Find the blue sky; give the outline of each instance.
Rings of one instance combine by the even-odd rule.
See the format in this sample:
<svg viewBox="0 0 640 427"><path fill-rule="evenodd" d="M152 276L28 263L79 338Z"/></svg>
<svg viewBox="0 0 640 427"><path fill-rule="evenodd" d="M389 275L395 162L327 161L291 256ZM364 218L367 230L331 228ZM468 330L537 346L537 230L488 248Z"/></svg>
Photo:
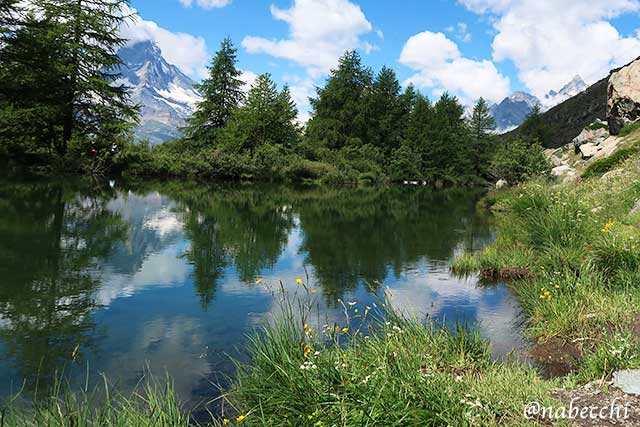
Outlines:
<svg viewBox="0 0 640 427"><path fill-rule="evenodd" d="M133 0L131 6L139 12L139 18L125 33L134 40L155 39L168 59L197 80L206 72L205 67L225 36L231 36L239 50L239 65L249 82L257 74L270 72L279 84L289 83L302 112L309 110L305 98L313 93L314 85L321 84L342 51L355 48L360 50L365 63L377 71L384 63L393 67L404 84L412 82L432 98L446 90L453 93L466 103L474 102L480 95L496 102L515 90L525 90L541 97L551 89L558 89L578 73L588 83L593 83L613 68L640 56L640 0L412 0L383 1L377 0L276 0L272 1L242 0Z"/></svg>

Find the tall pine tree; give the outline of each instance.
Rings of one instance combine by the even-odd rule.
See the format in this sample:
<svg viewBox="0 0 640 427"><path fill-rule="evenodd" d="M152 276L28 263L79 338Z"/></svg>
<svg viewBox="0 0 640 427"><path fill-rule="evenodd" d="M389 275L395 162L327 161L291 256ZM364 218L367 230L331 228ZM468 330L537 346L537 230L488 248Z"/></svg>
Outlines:
<svg viewBox="0 0 640 427"><path fill-rule="evenodd" d="M136 109L130 105L127 88L122 85L115 85L121 64L116 52L126 42L118 33L126 18L125 9L129 0L33 0L35 11L28 19L25 25L6 39L1 53L3 62L15 80L9 84L13 92L3 100L2 110L11 114L2 114L2 119L24 121L33 128L32 139L42 145L52 146L61 157L66 154L70 143L73 138L84 144L93 146L91 152L96 156L102 148L111 147L113 138L128 131L137 118ZM20 123L12 122L10 127L20 127Z"/></svg>
<svg viewBox="0 0 640 427"><path fill-rule="evenodd" d="M237 51L230 38L225 38L221 44L220 50L216 54L212 64L209 68L209 77L196 87L203 95L202 101L197 104L197 108L193 115L188 121L188 126L184 129L187 136L193 139L201 141L214 141L217 131L225 126L244 99L244 94L242 89L244 82L238 78L243 74L236 68L237 58Z"/></svg>
<svg viewBox="0 0 640 427"><path fill-rule="evenodd" d="M355 51L348 51L341 57L337 68L332 70L324 88L317 88L317 97L311 100L313 116L308 124L307 135L312 145L321 146L332 149L339 149L348 145L361 144L366 137L367 129L367 121L363 106L366 94L370 91L372 80L372 74L371 70L363 66L360 55Z"/></svg>
<svg viewBox="0 0 640 427"><path fill-rule="evenodd" d="M257 148L267 145L291 148L297 136L297 126L295 122L297 111L287 86L279 93L276 86L268 73L259 76L247 95L245 104L236 110L225 131L224 145L227 149L231 148L234 152L248 152L252 157Z"/></svg>
<svg viewBox="0 0 640 427"><path fill-rule="evenodd" d="M482 140L495 131L496 127L496 122L490 111L488 103L481 97L474 106L470 120L470 126L473 137L477 140Z"/></svg>

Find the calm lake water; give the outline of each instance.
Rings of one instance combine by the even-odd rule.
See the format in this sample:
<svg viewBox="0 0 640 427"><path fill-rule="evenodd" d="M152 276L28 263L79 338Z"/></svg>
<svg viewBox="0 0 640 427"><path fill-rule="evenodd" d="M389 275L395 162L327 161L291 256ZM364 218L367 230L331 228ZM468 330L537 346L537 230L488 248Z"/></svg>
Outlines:
<svg viewBox="0 0 640 427"><path fill-rule="evenodd" d="M234 372L228 355L242 358L242 346L246 336L279 308L270 290L281 280L285 289L294 290L296 278L309 276L309 286L315 289L322 315L339 323L342 316L338 299L370 306L390 288L392 305L419 315L428 315L451 324L460 321L477 324L492 343L494 354L503 354L523 345L519 334L517 305L505 286L480 286L475 279L460 279L450 276L447 263L458 251L478 249L492 240L491 229L474 208L478 194L464 191L434 192L422 187L410 186L348 190L247 185L203 185L172 183L134 187L86 182L0 181L0 398L22 389L29 392L41 387L63 370L72 383L83 383L88 371L91 382L102 372L122 388L134 387L147 368L157 375L171 374L181 399L192 404L213 397L223 377Z"/></svg>

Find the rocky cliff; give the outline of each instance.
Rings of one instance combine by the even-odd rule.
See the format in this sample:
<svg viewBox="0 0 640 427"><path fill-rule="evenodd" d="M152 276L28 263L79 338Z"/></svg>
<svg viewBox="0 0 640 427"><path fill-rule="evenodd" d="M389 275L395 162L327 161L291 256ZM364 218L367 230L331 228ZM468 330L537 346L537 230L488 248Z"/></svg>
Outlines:
<svg viewBox="0 0 640 427"><path fill-rule="evenodd" d="M640 57L625 66L613 71L609 77L608 86L607 117L611 134L617 135L624 126L630 123L640 120Z"/></svg>

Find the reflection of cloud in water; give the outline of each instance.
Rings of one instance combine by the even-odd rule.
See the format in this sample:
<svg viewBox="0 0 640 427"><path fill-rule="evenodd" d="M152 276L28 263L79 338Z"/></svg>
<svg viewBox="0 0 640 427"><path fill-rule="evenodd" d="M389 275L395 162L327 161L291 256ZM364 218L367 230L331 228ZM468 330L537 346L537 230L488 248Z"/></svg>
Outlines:
<svg viewBox="0 0 640 427"><path fill-rule="evenodd" d="M191 396L194 385L212 373L206 354L187 350L200 349L206 350L207 334L198 319L180 316L173 318L158 317L143 324L141 328L136 328L136 335L130 340L131 346L122 352L114 355L111 360L110 372L117 373L119 377L128 381L134 380L142 377L142 370L146 365L155 377L161 378L168 373L172 379L177 394L183 398Z"/></svg>
<svg viewBox="0 0 640 427"><path fill-rule="evenodd" d="M391 304L400 311L408 315L420 317L429 316L434 319L450 322L457 320L471 324L477 323L486 338L491 341L493 353L497 355L505 354L515 349L523 348L524 342L519 332L518 320L520 311L506 286L483 287L477 286L477 278L458 279L453 278L445 271L435 269L424 275L409 277L391 286L389 294Z"/></svg>
<svg viewBox="0 0 640 427"><path fill-rule="evenodd" d="M149 255L143 262L139 270L132 275L116 273L107 266L102 273L102 284L95 297L96 303L107 306L115 299L121 297L129 297L149 287L172 287L183 286L192 268L180 256L183 251L184 241L165 248L160 252Z"/></svg>
<svg viewBox="0 0 640 427"><path fill-rule="evenodd" d="M173 212L165 208L153 214L149 217L145 218L144 224L145 228L153 230L157 232L162 237L182 231L183 223L178 218L175 212Z"/></svg>

